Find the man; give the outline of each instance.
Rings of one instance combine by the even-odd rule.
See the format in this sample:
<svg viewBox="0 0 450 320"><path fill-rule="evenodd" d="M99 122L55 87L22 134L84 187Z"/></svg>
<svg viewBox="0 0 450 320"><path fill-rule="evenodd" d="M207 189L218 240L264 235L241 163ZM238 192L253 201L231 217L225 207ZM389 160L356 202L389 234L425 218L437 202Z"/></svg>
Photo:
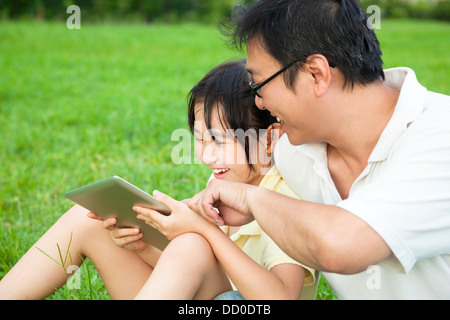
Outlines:
<svg viewBox="0 0 450 320"><path fill-rule="evenodd" d="M367 17L357 0L331 1L261 0L239 16L233 34L234 45L247 47L247 67L252 76L250 87L254 90L257 106L278 117L285 132L276 149L275 162L283 177L304 200L295 200L261 188L218 180L211 181L206 189L194 197L189 204L190 208L219 224L241 225L254 219L285 252L298 261L321 271L339 299L450 299L450 97L429 92L418 83L412 70L405 68L383 71L380 48L375 33L367 25Z"/></svg>

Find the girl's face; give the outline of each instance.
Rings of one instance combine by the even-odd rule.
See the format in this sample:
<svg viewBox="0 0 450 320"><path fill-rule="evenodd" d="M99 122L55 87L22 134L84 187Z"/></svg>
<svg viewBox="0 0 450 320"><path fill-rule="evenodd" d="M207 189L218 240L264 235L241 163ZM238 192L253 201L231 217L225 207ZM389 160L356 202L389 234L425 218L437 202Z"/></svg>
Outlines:
<svg viewBox="0 0 450 320"><path fill-rule="evenodd" d="M261 173L262 166L258 156L257 163L252 162L254 170L250 169L243 146L238 142L234 135L232 130L226 131L222 126L219 117L217 108L214 109L211 116L211 129L208 130L204 116L204 106L202 102L195 105L195 124L194 128L195 146L195 151L198 158L213 171L215 178L255 185L259 185L263 177Z"/></svg>

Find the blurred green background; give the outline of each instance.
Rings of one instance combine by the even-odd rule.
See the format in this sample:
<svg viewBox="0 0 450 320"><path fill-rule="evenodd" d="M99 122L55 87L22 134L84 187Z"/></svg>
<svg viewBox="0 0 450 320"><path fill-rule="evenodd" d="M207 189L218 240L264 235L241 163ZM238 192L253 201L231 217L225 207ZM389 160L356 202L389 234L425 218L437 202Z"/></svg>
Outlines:
<svg viewBox="0 0 450 320"><path fill-rule="evenodd" d="M0 0L0 18L18 19L23 18L35 18L41 20L55 19L60 20L65 19L65 9L71 5L77 5L83 9L83 19L87 22L112 21L153 23L166 22L173 23L191 21L209 23L215 23L221 18L229 15L235 5L252 3L256 0ZM381 8L383 18L412 18L450 20L450 2L446 0L361 0L364 9L371 5L375 5Z"/></svg>
<svg viewBox="0 0 450 320"><path fill-rule="evenodd" d="M187 127L186 96L191 87L211 68L224 61L245 54L226 47L224 39L216 28L216 23L229 14L235 1L0 1L0 172L0 280L34 243L72 204L64 196L64 192L88 183L113 175L119 175L151 193L155 187L177 199L187 198L204 188L211 171L201 165L174 165L170 153L179 140L172 141L173 130ZM414 69L420 82L430 90L450 95L450 23L444 20L406 19L404 13L395 19L382 12L381 29L376 30L382 46L385 68L406 66ZM63 288L49 299L88 299L89 280L83 276L82 290L78 291ZM67 6L74 3L81 7L81 30L66 28ZM110 299L92 264L88 262L94 299ZM322 279L317 299L335 299L332 289ZM164 4L165 11L155 16L141 12L150 5ZM16 5L24 10L13 9Z"/></svg>

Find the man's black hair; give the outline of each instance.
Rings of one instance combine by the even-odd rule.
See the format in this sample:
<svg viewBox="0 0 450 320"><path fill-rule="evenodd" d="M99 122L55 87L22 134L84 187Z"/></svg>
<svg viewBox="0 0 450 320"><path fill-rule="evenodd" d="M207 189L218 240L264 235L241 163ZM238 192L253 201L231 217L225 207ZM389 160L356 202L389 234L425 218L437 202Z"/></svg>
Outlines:
<svg viewBox="0 0 450 320"><path fill-rule="evenodd" d="M258 39L265 50L283 66L298 58L303 63L312 54L323 54L328 60L331 66L335 66L341 70L345 78L345 86L359 84L365 85L378 80L384 80L383 62L381 58L382 53L374 30L367 25L367 16L358 0L261 0L246 8L242 6L235 8L231 25L227 26L221 30L231 38L230 43L241 50L250 39ZM285 83L292 89L298 70L303 64L299 63L285 73Z"/></svg>

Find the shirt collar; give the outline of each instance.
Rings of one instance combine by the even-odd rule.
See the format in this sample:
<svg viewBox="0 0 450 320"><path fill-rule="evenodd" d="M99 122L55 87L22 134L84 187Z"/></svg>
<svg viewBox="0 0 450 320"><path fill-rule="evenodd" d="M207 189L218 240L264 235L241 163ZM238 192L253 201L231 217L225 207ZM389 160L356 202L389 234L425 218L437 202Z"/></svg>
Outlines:
<svg viewBox="0 0 450 320"><path fill-rule="evenodd" d="M255 220L250 223L242 226L241 226L238 231L230 236L230 240L234 241L238 240L241 236L247 236L245 235L251 236L260 235L261 233L261 229L256 220ZM228 226L225 226L227 225L219 227L221 228L223 232L228 233Z"/></svg>
<svg viewBox="0 0 450 320"><path fill-rule="evenodd" d="M254 220L254 221L241 227L236 234L245 235L257 235L261 234L261 229L256 220Z"/></svg>
<svg viewBox="0 0 450 320"><path fill-rule="evenodd" d="M298 146L296 146L300 152L301 151L304 154L312 159L317 162L327 162L327 153L326 155L327 149L327 145L326 143L322 143L318 142L320 143L311 143Z"/></svg>
<svg viewBox="0 0 450 320"><path fill-rule="evenodd" d="M369 158L369 162L382 161L387 159L393 146L403 132L407 129L409 125L417 119L424 109L424 104L427 90L418 82L414 71L408 68L394 68L385 70L386 79L385 84L392 88L400 90L399 98L392 117L383 131L378 142Z"/></svg>

